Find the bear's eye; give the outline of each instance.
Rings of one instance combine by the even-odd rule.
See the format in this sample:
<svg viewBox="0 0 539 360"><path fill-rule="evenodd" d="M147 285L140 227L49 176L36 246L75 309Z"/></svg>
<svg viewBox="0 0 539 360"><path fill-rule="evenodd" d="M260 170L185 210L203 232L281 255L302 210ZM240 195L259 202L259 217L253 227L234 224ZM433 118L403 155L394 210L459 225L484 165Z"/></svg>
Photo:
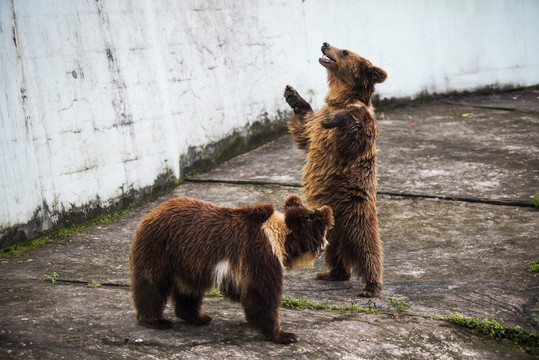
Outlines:
<svg viewBox="0 0 539 360"><path fill-rule="evenodd" d="M343 56L348 56L349 55L349 51L345 50L343 50L342 53Z"/></svg>

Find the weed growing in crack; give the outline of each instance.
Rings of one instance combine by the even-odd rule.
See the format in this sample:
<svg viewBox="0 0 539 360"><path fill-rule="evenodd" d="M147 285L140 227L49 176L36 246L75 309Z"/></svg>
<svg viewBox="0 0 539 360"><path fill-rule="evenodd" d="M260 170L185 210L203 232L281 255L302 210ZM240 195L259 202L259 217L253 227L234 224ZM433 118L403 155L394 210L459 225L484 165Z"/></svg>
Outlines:
<svg viewBox="0 0 539 360"><path fill-rule="evenodd" d="M281 301L281 307L300 311L308 309L313 310L338 311L350 312L355 313L377 313L378 311L373 307L362 307L354 303L352 299L349 299L348 305L331 305L330 300L318 301L314 301L307 299L298 299L291 296L284 296L283 294Z"/></svg>
<svg viewBox="0 0 539 360"><path fill-rule="evenodd" d="M412 305L412 301L408 302L407 302L403 299L399 299L391 297L388 297L387 299L394 310L399 313L403 313L407 311ZM389 306L387 310L390 310Z"/></svg>
<svg viewBox="0 0 539 360"><path fill-rule="evenodd" d="M539 207L539 193L535 193L531 198L531 202L533 203L535 207Z"/></svg>
<svg viewBox="0 0 539 360"><path fill-rule="evenodd" d="M535 321L539 323L539 309L531 309L532 313L532 317L533 317Z"/></svg>
<svg viewBox="0 0 539 360"><path fill-rule="evenodd" d="M216 289L213 290L206 295L206 296L211 297L224 297L224 295L220 293L220 291Z"/></svg>
<svg viewBox="0 0 539 360"><path fill-rule="evenodd" d="M529 271L532 272L539 272L539 258L536 258L528 264Z"/></svg>
<svg viewBox="0 0 539 360"><path fill-rule="evenodd" d="M529 333L525 331L518 325L510 328L505 328L503 319L500 319L500 321L476 318L472 317L465 317L457 312L454 316L451 312L450 316L442 318L444 320L457 325L468 328L473 329L497 339L505 338L511 340L516 344L523 347L527 350L535 353L539 352L539 333Z"/></svg>
<svg viewBox="0 0 539 360"><path fill-rule="evenodd" d="M59 275L55 272L53 272L49 274L44 274L42 277L43 281L50 281L52 283L56 282L59 278Z"/></svg>

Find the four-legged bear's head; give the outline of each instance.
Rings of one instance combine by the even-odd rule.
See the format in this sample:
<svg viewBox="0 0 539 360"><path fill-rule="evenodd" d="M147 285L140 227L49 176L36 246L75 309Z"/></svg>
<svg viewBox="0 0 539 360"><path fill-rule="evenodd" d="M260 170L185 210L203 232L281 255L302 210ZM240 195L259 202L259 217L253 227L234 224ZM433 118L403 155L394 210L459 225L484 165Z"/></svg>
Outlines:
<svg viewBox="0 0 539 360"><path fill-rule="evenodd" d="M286 225L290 232L286 235L284 264L286 268L291 269L300 265L311 265L314 261L325 249L328 244L326 237L327 230L333 226L334 222L331 208L325 205L319 209L313 210L304 206L300 198L296 195L289 195L285 200L283 209Z"/></svg>
<svg viewBox="0 0 539 360"><path fill-rule="evenodd" d="M340 49L333 46L327 43L323 43L321 50L323 55L319 60L320 64L324 66L328 72L328 81L330 88L335 87L343 87L366 93L370 99L374 92L374 84L383 82L387 77L387 73L382 69L373 65L370 61L348 50Z"/></svg>

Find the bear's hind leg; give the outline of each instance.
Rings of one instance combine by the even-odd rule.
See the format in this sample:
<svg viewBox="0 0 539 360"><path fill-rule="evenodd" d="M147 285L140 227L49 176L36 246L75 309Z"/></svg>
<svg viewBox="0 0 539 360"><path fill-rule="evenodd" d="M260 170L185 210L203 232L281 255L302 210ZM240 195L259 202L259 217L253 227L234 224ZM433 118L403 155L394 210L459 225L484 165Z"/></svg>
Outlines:
<svg viewBox="0 0 539 360"><path fill-rule="evenodd" d="M366 284L363 290L358 292L356 296L363 297L379 297L382 293L382 289L383 255L380 237L378 233L376 220L375 219L370 222L366 222L366 225L362 228L366 230L360 235L361 245L358 250L358 257L359 261L356 266L356 269L358 276L363 278Z"/></svg>
<svg viewBox="0 0 539 360"><path fill-rule="evenodd" d="M175 290L173 294L173 299L175 307L175 312L177 316L182 319L188 323L195 325L206 325L211 321L211 317L207 314L201 313L200 311L202 303L203 297L199 296L191 295L184 294L177 290Z"/></svg>
<svg viewBox="0 0 539 360"><path fill-rule="evenodd" d="M162 289L155 286L150 286L148 282L138 279L136 281L134 276L132 279L132 297L137 319L140 324L147 327L159 329L167 329L172 327L173 323L163 317L163 313L166 303L168 294L163 287Z"/></svg>
<svg viewBox="0 0 539 360"><path fill-rule="evenodd" d="M356 295L360 297L369 297L367 298L379 297L382 293L382 270L383 266L382 261L381 246L379 251L373 251L369 254L365 254L361 257L366 260L358 264L358 276L363 278L365 280L366 284L363 290L359 291Z"/></svg>
<svg viewBox="0 0 539 360"><path fill-rule="evenodd" d="M326 250L325 255L325 261L329 269L328 271L322 272L317 274L316 277L317 279L327 281L346 281L350 279L351 275L351 267L346 266L342 258L339 253L338 246L338 241L335 236L330 235L328 239L329 245Z"/></svg>

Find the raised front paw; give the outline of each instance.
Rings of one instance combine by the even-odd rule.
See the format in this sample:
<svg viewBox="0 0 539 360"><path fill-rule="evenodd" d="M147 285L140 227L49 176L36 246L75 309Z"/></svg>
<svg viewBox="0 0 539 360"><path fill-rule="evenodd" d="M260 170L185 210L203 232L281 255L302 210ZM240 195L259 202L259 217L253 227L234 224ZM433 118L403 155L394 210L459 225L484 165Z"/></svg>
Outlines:
<svg viewBox="0 0 539 360"><path fill-rule="evenodd" d="M289 105L293 110L296 115L302 116L313 111L309 103L304 100L298 93L294 88L289 85L287 85L285 89L284 96L286 100Z"/></svg>
<svg viewBox="0 0 539 360"><path fill-rule="evenodd" d="M288 332L280 331L275 337L273 340L275 343L282 344L288 344L298 342L298 338L295 334Z"/></svg>
<svg viewBox="0 0 539 360"><path fill-rule="evenodd" d="M292 86L288 85L285 87L284 96L286 101L292 109L296 108L301 98L301 97L298 93Z"/></svg>

